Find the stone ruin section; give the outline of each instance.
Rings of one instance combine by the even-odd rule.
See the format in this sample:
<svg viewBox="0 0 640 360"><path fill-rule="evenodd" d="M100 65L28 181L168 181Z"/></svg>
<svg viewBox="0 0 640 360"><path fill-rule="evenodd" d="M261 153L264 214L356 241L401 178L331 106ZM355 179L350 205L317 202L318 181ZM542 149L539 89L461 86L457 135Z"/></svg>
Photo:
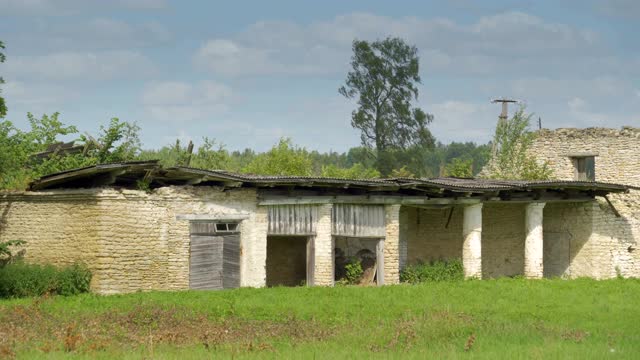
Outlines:
<svg viewBox="0 0 640 360"><path fill-rule="evenodd" d="M21 249L27 262L68 265L78 261L84 262L93 273L91 289L100 294L124 293L145 290L189 290L189 221L180 219L180 214L248 214L248 218L241 223L241 251L246 255L241 257L242 286L263 286L265 276L264 265L266 257L266 212L258 208L255 189L240 189L229 191L214 187L168 186L150 193L134 190L104 188L68 190L50 190L38 192L10 192L0 194L0 241L17 239L27 241Z"/></svg>
<svg viewBox="0 0 640 360"><path fill-rule="evenodd" d="M557 180L575 180L577 176L576 166L576 157L594 157L595 181L615 183L637 187L626 194L612 194L608 196L615 210L601 197L596 202L579 204L548 204L544 211L545 265L545 275L575 277L590 275L597 278L609 278L617 276L640 277L640 128L624 127L620 129L598 128L587 128L583 129L565 128L553 130L543 129L539 131L530 151L540 163L547 162ZM589 221L577 220L586 215Z"/></svg>

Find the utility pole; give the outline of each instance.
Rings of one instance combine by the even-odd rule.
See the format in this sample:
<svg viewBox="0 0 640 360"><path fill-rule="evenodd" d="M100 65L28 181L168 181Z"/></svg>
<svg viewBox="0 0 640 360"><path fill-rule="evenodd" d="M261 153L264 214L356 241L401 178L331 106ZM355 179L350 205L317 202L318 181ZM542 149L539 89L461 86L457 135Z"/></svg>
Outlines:
<svg viewBox="0 0 640 360"><path fill-rule="evenodd" d="M511 103L517 103L517 100L503 98L501 99L496 99L492 100L492 103L501 103L502 105L502 109L501 113L499 117L499 123L502 122L506 121L508 118L508 104Z"/></svg>
<svg viewBox="0 0 640 360"><path fill-rule="evenodd" d="M502 105L502 110L500 115L499 115L497 127L498 129L502 123L506 122L508 118L508 107L509 103L517 103L517 100L512 99L508 99L503 97L502 99L495 99L490 102L495 103L501 103ZM497 151L496 145L495 141L493 141L492 146L492 153L494 158L495 158Z"/></svg>

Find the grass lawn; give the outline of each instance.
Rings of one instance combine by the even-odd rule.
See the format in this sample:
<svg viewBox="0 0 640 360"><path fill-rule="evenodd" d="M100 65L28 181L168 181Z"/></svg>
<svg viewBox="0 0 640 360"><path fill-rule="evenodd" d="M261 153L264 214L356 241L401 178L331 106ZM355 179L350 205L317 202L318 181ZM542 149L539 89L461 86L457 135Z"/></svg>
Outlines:
<svg viewBox="0 0 640 360"><path fill-rule="evenodd" d="M202 358L486 358L537 358L541 359L560 358L640 358L640 280L541 280L504 279L363 288L359 287L243 289L214 292L155 292L103 297L94 295L7 300L0 300L0 357L39 358L197 359Z"/></svg>

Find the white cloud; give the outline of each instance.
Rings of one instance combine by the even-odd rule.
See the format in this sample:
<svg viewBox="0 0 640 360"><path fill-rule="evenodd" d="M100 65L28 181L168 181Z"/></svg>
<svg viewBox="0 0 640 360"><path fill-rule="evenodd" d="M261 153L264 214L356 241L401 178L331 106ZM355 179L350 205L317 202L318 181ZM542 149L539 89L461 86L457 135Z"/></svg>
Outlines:
<svg viewBox="0 0 640 360"><path fill-rule="evenodd" d="M434 121L430 128L433 133L439 141L447 142L454 141L471 141L484 143L490 139L497 121L498 109L487 102L486 104L473 103L457 100L448 100L443 102L434 104L429 107L429 112L434 115Z"/></svg>
<svg viewBox="0 0 640 360"><path fill-rule="evenodd" d="M34 111L43 106L52 106L75 98L79 95L77 91L59 85L44 83L28 83L17 81L9 81L2 85L2 95L6 98L11 110L14 105L21 108L27 108L34 107Z"/></svg>
<svg viewBox="0 0 640 360"><path fill-rule="evenodd" d="M134 51L106 51L104 52L60 52L37 56L15 56L7 58L6 65L6 79L20 79L77 80L99 80L147 76L153 74L154 66L146 56Z"/></svg>
<svg viewBox="0 0 640 360"><path fill-rule="evenodd" d="M183 121L206 120L226 112L233 101L233 94L231 89L226 85L210 81L201 81L196 84L177 82L161 82L149 84L142 94L141 100L147 114L155 119L163 121Z"/></svg>
<svg viewBox="0 0 640 360"><path fill-rule="evenodd" d="M262 74L303 74L342 73L348 66L353 38L372 40L389 36L399 36L416 45L421 51L423 65L427 72L445 72L459 74L481 74L511 72L544 68L546 72L571 69L578 62L606 61L598 54L606 54L598 36L592 32L567 25L547 22L538 17L518 12L507 12L483 17L473 24L464 24L441 18L429 19L412 17L394 18L364 13L357 13L338 16L331 20L302 25L291 22L257 22L241 33L229 38L215 38L204 43L193 58L197 65L214 73L232 76Z"/></svg>

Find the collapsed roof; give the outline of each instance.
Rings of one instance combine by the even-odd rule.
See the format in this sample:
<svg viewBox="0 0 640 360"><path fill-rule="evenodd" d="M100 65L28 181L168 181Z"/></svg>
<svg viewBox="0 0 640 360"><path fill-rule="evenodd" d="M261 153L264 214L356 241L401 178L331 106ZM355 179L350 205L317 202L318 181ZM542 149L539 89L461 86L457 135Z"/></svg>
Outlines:
<svg viewBox="0 0 640 360"><path fill-rule="evenodd" d="M629 187L623 185L599 182L554 180L542 181L471 179L467 178L419 178L356 179L298 176L271 176L240 174L219 170L207 170L178 166L165 168L156 161L134 161L98 165L51 174L34 181L30 185L30 190L35 191L48 189L91 188L106 186L137 188L142 184L147 188L188 185L201 186L205 185L231 188L250 187L290 193L294 190L324 195L334 193L347 194L389 194L422 195L432 197L499 197L503 200L524 196L534 199L550 195L560 198L591 198L612 193L628 192Z"/></svg>

